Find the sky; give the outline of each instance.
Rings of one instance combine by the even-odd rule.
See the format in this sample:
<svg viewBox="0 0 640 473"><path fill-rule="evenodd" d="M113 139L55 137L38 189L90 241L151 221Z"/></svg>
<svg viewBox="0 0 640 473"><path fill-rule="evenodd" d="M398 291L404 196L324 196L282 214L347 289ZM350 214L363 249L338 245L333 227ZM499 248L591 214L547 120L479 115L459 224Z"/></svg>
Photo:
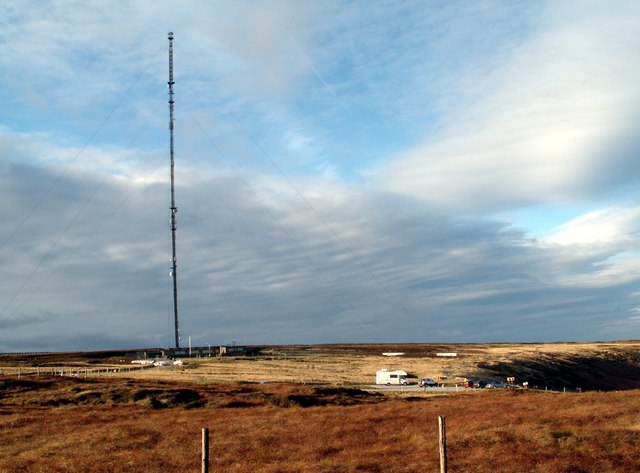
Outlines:
<svg viewBox="0 0 640 473"><path fill-rule="evenodd" d="M174 33L175 151L179 321L182 346L240 344L534 342L640 339L640 3L636 1L338 1L26 1L0 3L0 219L0 352L119 349L174 346L170 266L169 183L168 32Z"/></svg>

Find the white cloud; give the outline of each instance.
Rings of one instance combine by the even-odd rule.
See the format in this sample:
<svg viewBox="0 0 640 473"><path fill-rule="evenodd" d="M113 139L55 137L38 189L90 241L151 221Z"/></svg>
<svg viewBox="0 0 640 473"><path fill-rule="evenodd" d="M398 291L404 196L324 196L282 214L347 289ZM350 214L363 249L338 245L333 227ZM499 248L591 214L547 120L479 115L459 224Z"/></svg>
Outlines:
<svg viewBox="0 0 640 473"><path fill-rule="evenodd" d="M595 265L592 272L586 272L572 276L567 276L558 279L558 283L563 285L580 287L584 288L595 287L611 287L634 283L640 279L640 254L636 253L626 253L621 255L612 257Z"/></svg>
<svg viewBox="0 0 640 473"><path fill-rule="evenodd" d="M640 243L640 207L634 207L622 208L618 207L611 207L587 213L560 226L557 230L540 241L545 244L593 246L599 247L606 246L617 248L622 248Z"/></svg>
<svg viewBox="0 0 640 473"><path fill-rule="evenodd" d="M606 15L598 16L605 7L567 12L565 7L554 4L558 11L550 10L538 29L498 67L491 71L480 70L472 79L478 82L474 100L449 110L442 136L404 153L384 168L379 177L381 184L392 190L418 197L432 203L458 209L502 210L522 204L570 200L584 197L612 172L619 172L617 162L607 171L612 141L629 139L629 120L636 118L640 99L640 67L634 59L640 43L640 22L629 18L640 18L634 3L616 10L606 8ZM637 174L618 176L618 183L640 178Z"/></svg>

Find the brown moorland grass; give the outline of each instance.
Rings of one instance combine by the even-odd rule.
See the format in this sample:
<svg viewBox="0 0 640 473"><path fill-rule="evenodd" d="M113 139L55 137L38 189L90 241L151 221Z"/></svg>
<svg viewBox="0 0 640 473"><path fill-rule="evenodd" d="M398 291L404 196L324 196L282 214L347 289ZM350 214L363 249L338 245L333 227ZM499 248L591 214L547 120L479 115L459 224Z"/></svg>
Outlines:
<svg viewBox="0 0 640 473"><path fill-rule="evenodd" d="M450 472L538 472L542 473L631 472L640 471L640 417L638 391L567 394L522 391L500 391L432 397L368 395L355 390L285 384L259 385L211 385L125 380L84 380L55 377L30 379L0 376L0 472L153 472L200 471L200 429L207 426L211 431L210 450L211 471L283 473L306 472L407 472L438 471L437 416L446 415Z"/></svg>

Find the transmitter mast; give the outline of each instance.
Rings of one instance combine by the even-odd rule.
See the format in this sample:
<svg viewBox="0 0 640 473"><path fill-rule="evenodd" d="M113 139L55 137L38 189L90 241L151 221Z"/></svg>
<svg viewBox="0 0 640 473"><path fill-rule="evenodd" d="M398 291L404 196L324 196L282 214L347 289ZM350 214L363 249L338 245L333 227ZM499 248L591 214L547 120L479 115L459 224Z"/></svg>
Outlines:
<svg viewBox="0 0 640 473"><path fill-rule="evenodd" d="M170 142L169 146L170 156L170 191L171 195L170 218L171 237L172 245L171 267L170 274L172 279L173 289L173 307L174 317L175 347L180 349L180 341L178 317L177 273L176 242L176 218L177 208L175 202L174 173L174 93L173 88L174 84L173 75L173 32L168 32L169 48L169 79L168 83L169 95L169 120Z"/></svg>

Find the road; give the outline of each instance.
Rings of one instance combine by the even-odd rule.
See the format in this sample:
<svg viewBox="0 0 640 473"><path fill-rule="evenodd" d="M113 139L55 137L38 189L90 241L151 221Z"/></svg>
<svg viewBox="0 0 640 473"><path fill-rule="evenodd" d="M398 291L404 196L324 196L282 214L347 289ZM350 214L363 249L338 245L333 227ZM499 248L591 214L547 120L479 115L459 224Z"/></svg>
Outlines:
<svg viewBox="0 0 640 473"><path fill-rule="evenodd" d="M367 385L362 388L369 391L386 392L417 393L438 393L461 392L469 389L457 386L443 386L422 388L417 385L400 386L398 385Z"/></svg>

